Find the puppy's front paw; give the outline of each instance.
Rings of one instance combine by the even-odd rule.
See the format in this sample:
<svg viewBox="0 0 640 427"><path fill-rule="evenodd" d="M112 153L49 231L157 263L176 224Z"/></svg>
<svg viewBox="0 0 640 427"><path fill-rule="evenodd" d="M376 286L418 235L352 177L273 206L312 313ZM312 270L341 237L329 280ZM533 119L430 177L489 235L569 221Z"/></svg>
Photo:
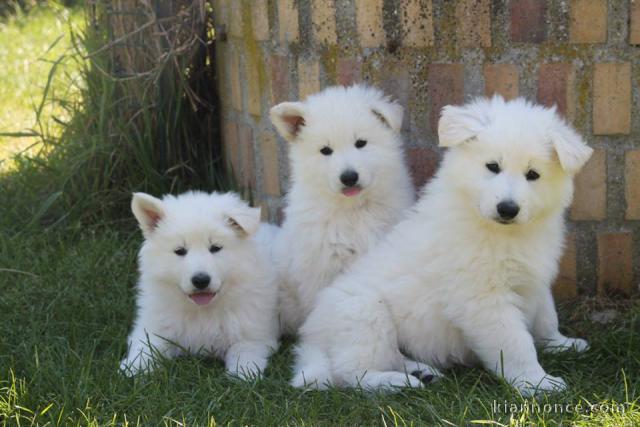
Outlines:
<svg viewBox="0 0 640 427"><path fill-rule="evenodd" d="M562 337L562 338L554 340L549 341L545 347L545 352L552 353L557 353L564 352L569 350L579 352L583 352L589 349L589 345L587 341L580 338L576 338Z"/></svg>
<svg viewBox="0 0 640 427"><path fill-rule="evenodd" d="M239 365L234 369L228 369L227 374L236 379L247 381L256 381L262 378L263 370L254 363L253 364Z"/></svg>
<svg viewBox="0 0 640 427"><path fill-rule="evenodd" d="M137 363L126 358L121 361L120 366L119 368L122 374L128 377L132 377L136 375L140 372L140 368L139 364L135 364Z"/></svg>
<svg viewBox="0 0 640 427"><path fill-rule="evenodd" d="M514 386L519 390L523 397L530 397L537 394L552 392L561 392L567 388L566 382L562 378L549 375L546 375L541 378L523 378L515 382Z"/></svg>

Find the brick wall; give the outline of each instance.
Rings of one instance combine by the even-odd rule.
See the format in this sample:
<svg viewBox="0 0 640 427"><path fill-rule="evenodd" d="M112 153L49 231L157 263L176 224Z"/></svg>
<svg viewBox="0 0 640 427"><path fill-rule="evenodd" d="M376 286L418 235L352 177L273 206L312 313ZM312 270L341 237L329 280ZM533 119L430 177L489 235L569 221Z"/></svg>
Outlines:
<svg viewBox="0 0 640 427"><path fill-rule="evenodd" d="M287 188L288 171L285 142L277 136L268 119L269 107L279 102L298 99L327 86L365 81L378 86L396 97L405 108L403 131L416 186L422 184L431 177L442 153L436 148L437 119L442 105L460 103L472 97L497 92L509 98L521 95L548 105L555 104L595 148L595 154L577 179L576 199L569 213L570 237L556 288L557 296L593 295L602 293L627 295L637 291L640 272L640 116L640 45L640 0L497 0L215 0L220 95L223 102L223 133L225 152L237 180L271 221L281 220L282 196Z"/></svg>

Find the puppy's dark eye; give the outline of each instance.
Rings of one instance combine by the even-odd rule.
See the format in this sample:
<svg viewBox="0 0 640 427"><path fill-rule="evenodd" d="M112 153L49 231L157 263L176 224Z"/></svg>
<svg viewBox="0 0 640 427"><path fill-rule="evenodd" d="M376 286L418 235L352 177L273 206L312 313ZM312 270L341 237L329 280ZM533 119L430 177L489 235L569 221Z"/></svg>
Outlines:
<svg viewBox="0 0 640 427"><path fill-rule="evenodd" d="M215 245L211 245L209 248L209 252L213 254L219 252L222 248L221 246Z"/></svg>
<svg viewBox="0 0 640 427"><path fill-rule="evenodd" d="M320 153L326 156L332 155L333 151L330 147L326 146L320 150Z"/></svg>
<svg viewBox="0 0 640 427"><path fill-rule="evenodd" d="M540 174L538 173L534 170L529 170L526 175L526 179L529 181L534 181L540 178Z"/></svg>
<svg viewBox="0 0 640 427"><path fill-rule="evenodd" d="M501 170L499 164L495 162L491 162L486 164L486 168L493 173L496 174L500 173Z"/></svg>
<svg viewBox="0 0 640 427"><path fill-rule="evenodd" d="M176 255L181 256L185 256L187 253L187 249L183 247L180 247L176 249L175 248L174 252Z"/></svg>
<svg viewBox="0 0 640 427"><path fill-rule="evenodd" d="M364 147L367 145L367 141L366 140L358 139L355 144L355 147L359 149L360 149Z"/></svg>

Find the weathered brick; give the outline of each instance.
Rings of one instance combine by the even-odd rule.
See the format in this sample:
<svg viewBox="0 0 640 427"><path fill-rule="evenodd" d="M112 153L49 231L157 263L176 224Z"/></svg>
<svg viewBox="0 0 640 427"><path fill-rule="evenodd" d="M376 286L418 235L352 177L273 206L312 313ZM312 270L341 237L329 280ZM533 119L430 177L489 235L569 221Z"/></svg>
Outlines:
<svg viewBox="0 0 640 427"><path fill-rule="evenodd" d="M362 64L360 59L356 58L338 58L336 66L336 79L338 84L342 85L347 86L351 85L360 81L361 79Z"/></svg>
<svg viewBox="0 0 640 427"><path fill-rule="evenodd" d="M631 294L633 286L633 245L631 232L616 232L614 233L603 233L598 235L598 294L607 294L612 295L619 294L623 294L627 295Z"/></svg>
<svg viewBox="0 0 640 427"><path fill-rule="evenodd" d="M253 33L254 38L259 41L269 40L270 36L269 29L269 21L268 0L252 0L251 5L251 10Z"/></svg>
<svg viewBox="0 0 640 427"><path fill-rule="evenodd" d="M250 114L258 117L262 114L261 97L262 93L260 83L260 68L263 64L258 63L256 56L250 55L245 55L245 73L246 87L248 91L247 96L247 103L248 101L247 109Z"/></svg>
<svg viewBox="0 0 640 427"><path fill-rule="evenodd" d="M271 132L264 132L262 136L261 147L261 151L263 167L263 189L265 193L271 196L279 197L281 195L281 191L279 173L278 146L276 135Z"/></svg>
<svg viewBox="0 0 640 427"><path fill-rule="evenodd" d="M296 0L278 0L277 4L279 27L279 40L284 43L289 42L297 42L299 38L298 8Z"/></svg>
<svg viewBox="0 0 640 427"><path fill-rule="evenodd" d="M571 120L575 115L575 74L572 64L568 63L549 63L545 64L540 64L538 75L538 81L537 100L542 104L550 107L556 104L559 113Z"/></svg>
<svg viewBox="0 0 640 427"><path fill-rule="evenodd" d="M229 72L230 86L230 94L233 108L238 111L242 111L242 97L240 75L240 59L235 49L228 48L227 51L226 60L229 61L230 68Z"/></svg>
<svg viewBox="0 0 640 427"><path fill-rule="evenodd" d="M570 4L570 13L569 26L570 42L575 43L605 43L607 38L607 0L572 0Z"/></svg>
<svg viewBox="0 0 640 427"><path fill-rule="evenodd" d="M625 193L626 205L625 218L628 220L640 220L640 150L632 150L625 153Z"/></svg>
<svg viewBox="0 0 640 427"><path fill-rule="evenodd" d="M383 25L383 0L355 0L356 6L356 17L358 33L360 41L360 46L364 48L373 48L381 46L385 43L386 35Z"/></svg>
<svg viewBox="0 0 640 427"><path fill-rule="evenodd" d="M302 58L299 58L298 63L298 93L299 99L304 99L309 95L318 92L320 89L320 73L319 62L315 60L306 60Z"/></svg>
<svg viewBox="0 0 640 427"><path fill-rule="evenodd" d="M424 184L432 178L436 171L438 166L439 160L438 154L433 149L421 147L411 147L406 150L407 161L409 166L415 188L418 190L422 188Z"/></svg>
<svg viewBox="0 0 640 427"><path fill-rule="evenodd" d="M437 127L441 110L445 105L454 104L462 104L464 99L464 68L462 64L430 64L428 72L428 96L430 104L430 126L433 132L437 132Z"/></svg>
<svg viewBox="0 0 640 427"><path fill-rule="evenodd" d="M227 164L230 167L235 180L239 182L241 171L241 164L238 135L238 126L236 122L229 119L227 119L224 124L223 131L223 141L224 153Z"/></svg>
<svg viewBox="0 0 640 427"><path fill-rule="evenodd" d="M598 135L615 134L629 134L631 122L631 63L599 63L595 65L593 83L593 132Z"/></svg>
<svg viewBox="0 0 640 427"><path fill-rule="evenodd" d="M577 296L577 259L575 235L574 233L567 235L564 253L559 264L559 272L552 289L554 297L560 300L573 298Z"/></svg>
<svg viewBox="0 0 640 427"><path fill-rule="evenodd" d="M271 55L270 60L271 88L271 94L272 104L275 104L289 100L289 95L290 81L288 61L287 57L278 55Z"/></svg>
<svg viewBox="0 0 640 427"><path fill-rule="evenodd" d="M393 97L404 109L403 123L406 124L409 122L409 108L411 108L410 100L412 92L412 85L408 65L403 61L392 58L386 58L377 71L374 77L375 84L381 88L385 94Z"/></svg>
<svg viewBox="0 0 640 427"><path fill-rule="evenodd" d="M462 47L487 47L491 46L491 15L490 11L491 5L489 0L462 0L457 2L456 6L457 26L457 42Z"/></svg>
<svg viewBox="0 0 640 427"><path fill-rule="evenodd" d="M575 179L575 190L573 203L571 207L570 216L572 220L603 220L606 218L607 196L607 187L606 178L607 174L606 151L601 149L596 149L584 168L579 172Z"/></svg>
<svg viewBox="0 0 640 427"><path fill-rule="evenodd" d="M635 45L640 44L640 0L632 0L630 6L630 20L629 39L629 43Z"/></svg>
<svg viewBox="0 0 640 427"><path fill-rule="evenodd" d="M491 96L496 93L501 95L507 100L512 99L517 97L519 93L519 75L517 66L513 64L485 64L484 67L485 89L485 93L487 96Z"/></svg>
<svg viewBox="0 0 640 427"><path fill-rule="evenodd" d="M264 222L268 222L270 218L269 217L269 206L267 202L263 200L260 204L261 212L261 221Z"/></svg>
<svg viewBox="0 0 640 427"><path fill-rule="evenodd" d="M414 47L418 48L432 46L434 42L433 19L432 0L400 0L400 20L402 28L403 42L404 46Z"/></svg>
<svg viewBox="0 0 640 427"><path fill-rule="evenodd" d="M229 34L234 37L243 38L243 26L242 9L242 5L240 1L231 1L228 6L230 10Z"/></svg>
<svg viewBox="0 0 640 427"><path fill-rule="evenodd" d="M241 187L255 189L256 187L256 180L254 154L253 133L252 128L245 124L240 124L238 128L238 133L239 149L241 153L242 160L242 172Z"/></svg>
<svg viewBox="0 0 640 427"><path fill-rule="evenodd" d="M312 21L312 28L314 40L318 43L325 44L336 44L337 40L336 23L336 13L335 0L313 0L311 5Z"/></svg>
<svg viewBox="0 0 640 427"><path fill-rule="evenodd" d="M546 38L546 18L547 0L512 0L510 3L510 14L511 26L510 24L511 39L513 42L536 43L542 43Z"/></svg>

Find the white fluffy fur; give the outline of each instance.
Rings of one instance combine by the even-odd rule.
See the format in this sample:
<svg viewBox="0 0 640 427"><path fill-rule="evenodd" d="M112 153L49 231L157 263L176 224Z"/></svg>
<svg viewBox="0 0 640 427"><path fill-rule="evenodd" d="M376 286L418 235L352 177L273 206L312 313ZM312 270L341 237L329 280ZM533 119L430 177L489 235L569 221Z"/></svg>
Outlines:
<svg viewBox="0 0 640 427"><path fill-rule="evenodd" d="M132 199L132 209L145 235L145 240L139 254L139 273L136 320L128 340L129 348L128 354L121 364L121 369L129 375L152 369L155 356L172 358L184 353L215 356L223 359L229 372L244 378L253 377L266 367L269 355L277 348L278 333L277 308L277 286L266 248L274 236L273 226L260 225L260 210L251 208L234 194L191 192L175 197L166 195L162 200L137 192ZM213 300L206 305L196 305L189 296L197 291L190 279L197 273L206 273L212 278L207 291L216 292ZM180 256L173 253L178 246L187 249L186 255ZM209 250L213 243L223 248L214 254Z"/></svg>
<svg viewBox="0 0 640 427"><path fill-rule="evenodd" d="M506 102L498 96L490 100L480 99L461 107L445 107L439 127L441 145L449 147L437 175L427 186L411 214L394 228L378 246L354 264L353 268L320 293L315 308L301 328L293 385L323 387L329 383L339 386L361 386L373 389L390 389L400 386L420 387L421 382L409 372L437 374L434 369L417 366L402 354L438 368L480 362L486 369L504 378L526 395L541 391L565 388L563 379L548 375L538 362L534 343L554 351L588 348L585 340L563 336L558 330L558 322L550 287L557 273L565 232L563 213L572 200L573 176L588 159L592 151L558 116L554 110L532 105L521 99ZM522 209L512 224L502 224L497 221L496 204L505 199L516 201ZM502 170L497 174L489 171L485 164L497 161ZM537 181L526 180L525 175L531 168L541 175Z"/></svg>
<svg viewBox="0 0 640 427"><path fill-rule="evenodd" d="M290 143L291 185L285 210L285 220L274 247L275 258L281 278L280 307L281 325L285 333L294 333L312 308L317 292L328 284L364 253L397 223L414 201L414 191L405 163L399 131L402 121L402 108L376 89L364 86L332 87L310 97L304 102L286 102L271 108L271 119L277 129ZM348 169L356 170L363 189L359 195L348 197L342 194L341 173ZM325 145L334 150L330 156L325 156L319 152ZM358 139L367 140L367 145L359 149L354 146Z"/></svg>

